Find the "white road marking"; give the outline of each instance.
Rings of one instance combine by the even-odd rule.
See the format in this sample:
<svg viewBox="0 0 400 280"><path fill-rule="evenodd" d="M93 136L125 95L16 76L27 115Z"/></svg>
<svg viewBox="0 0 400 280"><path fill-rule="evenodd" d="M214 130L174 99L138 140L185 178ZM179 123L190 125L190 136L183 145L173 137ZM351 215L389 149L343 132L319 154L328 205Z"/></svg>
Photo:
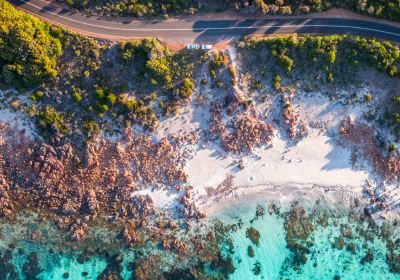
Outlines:
<svg viewBox="0 0 400 280"><path fill-rule="evenodd" d="M221 27L199 28L126 28L112 27L93 24L87 23L59 15L50 11L45 12L60 18L76 23L88 26L106 29L110 30L127 31L139 31L143 32L160 31L190 31L197 32L213 30L225 30L248 29L252 29L271 28L275 27L279 29L280 28L310 27L321 27L342 28L355 29L359 30L370 31L395 36L400 38L400 34L372 28L352 26L340 25L318 24L307 24L307 23L299 25L265 25L253 27L254 26L243 26ZM20 0L28 5L36 8L40 10L43 8L24 0Z"/></svg>

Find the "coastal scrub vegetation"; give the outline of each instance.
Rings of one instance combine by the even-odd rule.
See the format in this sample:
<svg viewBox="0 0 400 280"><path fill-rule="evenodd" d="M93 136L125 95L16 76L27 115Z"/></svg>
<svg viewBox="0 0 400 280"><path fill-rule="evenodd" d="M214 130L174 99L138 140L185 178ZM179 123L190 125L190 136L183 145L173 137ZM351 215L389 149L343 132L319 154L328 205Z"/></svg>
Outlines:
<svg viewBox="0 0 400 280"><path fill-rule="evenodd" d="M249 13L256 13L256 12L268 14L293 15L304 14L323 11L335 7L345 8L359 13L400 22L400 4L398 0L299 0L295 1L289 0L232 0L228 1L224 0L210 1L202 0L198 1L188 0L184 1L180 0L144 1L146 0L119 0L115 1L95 0L67 0L65 1L71 8L83 9L92 14L98 14L110 16L131 16L138 17L163 15L166 19L171 14L195 14L201 12L221 12L229 9Z"/></svg>
<svg viewBox="0 0 400 280"><path fill-rule="evenodd" d="M57 76L57 60L62 53L62 47L58 33L54 32L51 26L33 17L14 8L6 0L0 0L0 81L18 88L28 88L39 83L48 77L53 77Z"/></svg>
<svg viewBox="0 0 400 280"><path fill-rule="evenodd" d="M362 66L369 66L381 71L385 71L390 76L400 76L400 55L398 47L386 41L380 41L375 39L356 36L338 35L330 35L328 36L283 36L270 39L256 40L251 39L244 42L244 47L253 50L267 54L263 56L259 53L259 59L266 60L272 60L277 63L271 65L280 65L281 70L286 74L290 74L295 68L303 73L306 71L309 73L316 71L323 72L327 75L331 73L339 75L345 70L352 70L351 68Z"/></svg>
<svg viewBox="0 0 400 280"><path fill-rule="evenodd" d="M280 91L283 77L289 79L293 82L302 84L306 89L312 87L312 83L330 83L351 85L354 81L355 76L358 71L372 68L390 77L400 78L400 55L399 48L390 42L356 36L338 35L330 35L328 36L281 36L273 38L257 39L246 39L239 44L245 62L255 81L269 79L275 90ZM399 92L393 92L393 98L385 115L386 123L394 128L395 135L400 136L400 113ZM372 100L372 96L366 99ZM309 79L313 80L310 84Z"/></svg>
<svg viewBox="0 0 400 280"><path fill-rule="evenodd" d="M157 126L159 117L174 111L189 100L194 89L193 74L197 54L191 54L185 51L171 53L162 43L155 39L132 40L116 44L107 42L101 42L66 32L64 32L63 43L67 50L59 60L59 74L54 82L48 85L47 88L52 87L54 92L61 90L65 93L61 95L48 92L50 98L42 100L46 102L54 102L56 98L63 101L54 105L65 114L74 116L73 120L79 124L80 129L91 135L97 134L101 127L107 126L109 132L115 132L126 126L139 125L146 129L152 130ZM66 104L74 104L74 106L66 106Z"/></svg>
<svg viewBox="0 0 400 280"><path fill-rule="evenodd" d="M208 63L209 72L217 88L224 90L224 76L230 77L233 83L237 74L225 53L218 51L204 61L204 51L192 52L185 51L171 52L157 39L134 40L118 43L87 38L44 23L16 9L2 0L0 46L1 81L18 89L22 87L33 88L27 105L19 106L19 110L25 110L33 118L44 133L50 136L58 134L74 137L91 136L106 128L107 133L120 132L126 126L138 125L149 130L156 128L160 117L176 113L181 105L189 101L195 88L195 71L204 63ZM359 67L370 66L391 76L400 76L399 50L396 46L388 42L353 36L287 36L259 40L248 39L238 45L249 51L249 58L256 57L258 63L251 63L252 67L258 67L254 77L254 89L262 87L256 76L261 75L268 77L276 90L280 91L285 76L298 81L306 75L328 83L346 82ZM393 102L386 115L386 119L399 131L400 109L398 93L394 93ZM17 49L15 41L22 47Z"/></svg>
<svg viewBox="0 0 400 280"><path fill-rule="evenodd" d="M171 52L159 41L155 39L132 40L120 43L101 41L82 36L51 25L17 10L6 1L0 0L0 81L6 86L11 86L21 91L30 90L28 99L18 98L18 110L26 111L27 115L34 119L43 134L49 137L60 136L74 137L91 136L97 134L105 127L109 133L120 131L126 126L137 125L150 130L156 127L161 116L177 112L180 105L185 104L190 98L194 89L193 72L202 52L194 53L185 51Z"/></svg>

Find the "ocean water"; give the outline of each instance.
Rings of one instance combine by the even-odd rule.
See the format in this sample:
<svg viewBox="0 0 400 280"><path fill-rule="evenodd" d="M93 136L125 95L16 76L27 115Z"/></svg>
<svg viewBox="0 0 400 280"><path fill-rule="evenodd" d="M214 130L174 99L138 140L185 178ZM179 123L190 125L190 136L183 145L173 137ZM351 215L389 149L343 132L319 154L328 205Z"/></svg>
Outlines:
<svg viewBox="0 0 400 280"><path fill-rule="evenodd" d="M356 218L345 211L340 214L327 215L327 225L321 225L314 222L314 229L307 239L307 247L309 251L305 254L308 261L298 267L293 266L294 254L287 246L285 224L285 213L289 213L290 208L280 207L280 214L275 213L269 214L267 203L261 204L249 201L245 203L225 208L212 218L221 221L226 225L238 225L226 233L230 244L230 248L221 245L222 254L232 259L235 271L227 277L232 280L253 279L264 279L268 280L281 279L377 279L400 279L400 273L391 273L387 261L388 248L386 240L382 236L382 230L378 227L371 225L368 221ZM38 242L30 240L20 240L7 247L3 243L0 250L1 255L0 274L5 279L95 279L110 266L111 258L103 250L102 254L93 252L83 261L78 259L81 254L80 249L60 248L56 244L44 241ZM135 255L132 250L124 247L116 250L122 258L119 273L120 279L133 279L132 264L135 260ZM334 247L335 241L342 233L344 225L351 229L351 237L345 237L342 250ZM245 233L250 226L260 233L260 242L255 246ZM257 205L261 205L265 210L265 214L255 219ZM400 238L395 226L392 235L393 241ZM367 251L372 252L373 257L366 261ZM249 245L253 249L254 257L249 256ZM397 244L396 253L400 254ZM352 250L348 249L351 242ZM14 224L7 227L19 226ZM192 278L178 278L182 279L194 279ZM312 213L310 208L307 213ZM310 214L311 219L315 218Z"/></svg>
<svg viewBox="0 0 400 280"><path fill-rule="evenodd" d="M329 226L317 226L308 239L312 244L310 251L307 255L307 262L296 270L291 264L294 254L286 247L287 243L285 239L286 232L283 217L275 214L270 215L267 210L264 217L254 220L256 207L252 202L242 205L237 205L233 208L222 211L218 218L225 223L234 223L239 220L243 223L241 228L231 233L234 253L224 252L232 256L236 270L229 278L233 280L248 279L289 279L293 280L314 279L347 279L351 280L386 279L400 279L400 274L390 272L386 259L388 251L385 240L381 238L379 232L374 233L370 230L373 240L367 240L363 237L357 235L358 230L368 230L370 226L366 222L352 221L344 212L344 217L329 217ZM353 237L345 241L346 245L350 243L354 244L354 252L347 250L346 246L342 249L333 248L334 241L341 233L341 227L346 224L351 225ZM254 245L250 239L246 237L246 230L251 226L260 232L260 240L259 245ZM368 249L373 252L373 261L361 263L362 258L366 255ZM249 257L248 252L249 245L254 249L254 257ZM261 270L259 274L255 275L254 270L257 265ZM393 232L393 238L399 237L398 232Z"/></svg>
<svg viewBox="0 0 400 280"><path fill-rule="evenodd" d="M12 263L17 269L19 279L25 279L27 278L24 272L24 265L29 262L29 255L32 253L36 253L38 257L38 264L41 271L37 276L38 279L63 279L65 273L69 273L69 279L96 279L97 276L103 272L107 265L107 261L103 258L96 256L94 256L83 263L78 263L78 255L73 252L67 253L54 253L50 252L47 246L35 244L31 242L21 241L13 251Z"/></svg>

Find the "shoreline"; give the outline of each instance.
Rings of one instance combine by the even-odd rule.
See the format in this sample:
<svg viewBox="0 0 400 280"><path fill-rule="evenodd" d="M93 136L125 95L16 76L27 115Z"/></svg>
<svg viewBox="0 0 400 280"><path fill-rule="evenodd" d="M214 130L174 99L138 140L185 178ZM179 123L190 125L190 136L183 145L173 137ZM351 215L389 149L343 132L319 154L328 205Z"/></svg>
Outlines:
<svg viewBox="0 0 400 280"><path fill-rule="evenodd" d="M207 209L207 213L209 217L217 215L220 211L224 211L237 205L245 204L253 202L255 204L276 203L288 208L293 204L298 204L307 208L317 204L323 204L327 206L331 206L340 205L344 207L349 208L357 205L358 207L366 205L366 202L362 198L360 193L346 190L340 187L324 187L313 185L302 185L294 183L280 186L263 186L258 189L260 190L248 189L242 189L241 192L235 194L228 199L215 202L203 206ZM251 190L254 192L249 193Z"/></svg>

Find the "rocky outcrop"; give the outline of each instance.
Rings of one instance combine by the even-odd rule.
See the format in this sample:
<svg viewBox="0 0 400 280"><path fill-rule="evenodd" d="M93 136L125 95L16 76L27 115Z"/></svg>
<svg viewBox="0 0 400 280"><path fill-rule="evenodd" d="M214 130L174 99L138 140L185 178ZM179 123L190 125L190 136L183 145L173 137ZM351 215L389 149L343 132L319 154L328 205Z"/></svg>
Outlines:
<svg viewBox="0 0 400 280"><path fill-rule="evenodd" d="M87 224L86 224L80 220L78 220L74 223L73 223L70 229L70 237L72 241L79 241L83 240L87 238L87 232L88 228Z"/></svg>
<svg viewBox="0 0 400 280"><path fill-rule="evenodd" d="M274 134L274 129L270 124L260 120L258 118L247 113L240 113L227 123L222 122L223 111L220 104L216 103L211 111L212 111L212 123L210 127L210 133L218 135L218 136L225 151L236 153L242 153L251 151L252 149L265 143L269 143L272 139Z"/></svg>
<svg viewBox="0 0 400 280"><path fill-rule="evenodd" d="M251 240L253 244L258 245L259 243L260 238L260 234L259 231L252 227L251 227L247 229L246 233L246 237L250 239Z"/></svg>
<svg viewBox="0 0 400 280"><path fill-rule="evenodd" d="M358 122L350 116L347 119L342 121L339 129L339 133L345 142L350 143L353 149L353 155L352 159L354 163L358 160L358 155L362 155L375 169L378 174L390 181L398 181L400 178L400 159L398 155L390 153L385 156L375 135L374 129L366 124Z"/></svg>
<svg viewBox="0 0 400 280"><path fill-rule="evenodd" d="M60 180L65 176L65 172L69 162L73 157L73 149L71 144L66 144L58 147L54 147L44 143L42 143L34 150L32 155L32 159L30 163L32 170L36 176L36 180L35 181L38 185L42 185L42 183L52 183Z"/></svg>
<svg viewBox="0 0 400 280"><path fill-rule="evenodd" d="M150 138L142 134L135 135L132 130L127 130L121 140L112 142L101 138L94 138L84 148L60 143L52 145L45 143L37 143L22 136L6 126L0 126L0 217L10 217L15 209L34 206L57 215L55 219L60 229L69 230L71 240L78 241L86 238L89 221L93 222L100 216L110 221L118 221L124 223L132 222L135 226L128 225L124 236L128 243L135 243L139 241L137 231L142 228L153 228L158 216L162 216L168 222L168 213L162 213L156 209L150 195L133 194L139 190L150 187L157 188L176 188L182 195L179 208L187 221L203 218L204 214L199 211L188 191L187 176L183 168L187 155L180 147L197 142L197 137L195 133L162 140L156 144ZM158 240L163 233L155 228L148 233Z"/></svg>
<svg viewBox="0 0 400 280"><path fill-rule="evenodd" d="M191 192L186 190L185 194L180 197L179 201L182 205L182 209L183 217L187 219L201 219L205 218L205 213L199 210L196 205L191 199Z"/></svg>
<svg viewBox="0 0 400 280"><path fill-rule="evenodd" d="M5 180L0 177L0 217L6 218L10 218L12 216L14 208L13 204L7 191L5 187L6 182L5 181Z"/></svg>
<svg viewBox="0 0 400 280"><path fill-rule="evenodd" d="M305 209L300 207L301 208L293 208L289 213L285 214L285 218L284 225L286 230L286 234L285 238L287 242L287 247L294 255L293 261L293 265L295 269L299 269L301 265L307 263L307 255L309 251L306 241L314 229L313 223L307 214Z"/></svg>

